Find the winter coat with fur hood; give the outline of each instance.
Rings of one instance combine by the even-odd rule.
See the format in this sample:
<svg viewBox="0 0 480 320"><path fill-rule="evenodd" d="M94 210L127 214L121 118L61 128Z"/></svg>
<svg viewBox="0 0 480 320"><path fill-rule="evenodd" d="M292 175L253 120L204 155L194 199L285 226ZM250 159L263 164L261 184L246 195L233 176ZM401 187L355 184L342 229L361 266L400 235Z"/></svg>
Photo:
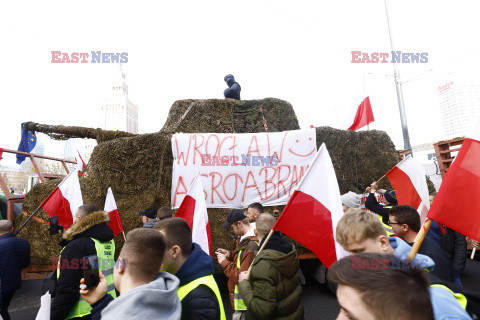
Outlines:
<svg viewBox="0 0 480 320"><path fill-rule="evenodd" d="M64 320L79 298L79 288L80 280L83 276L80 260L85 256L96 255L96 251L94 242L91 237L103 242L112 240L114 235L110 227L108 226L109 218L108 214L102 211L97 211L80 219L67 230L63 233L63 239L59 244L64 247L60 257L60 275L57 281L55 296L52 302L51 309L51 320Z"/></svg>

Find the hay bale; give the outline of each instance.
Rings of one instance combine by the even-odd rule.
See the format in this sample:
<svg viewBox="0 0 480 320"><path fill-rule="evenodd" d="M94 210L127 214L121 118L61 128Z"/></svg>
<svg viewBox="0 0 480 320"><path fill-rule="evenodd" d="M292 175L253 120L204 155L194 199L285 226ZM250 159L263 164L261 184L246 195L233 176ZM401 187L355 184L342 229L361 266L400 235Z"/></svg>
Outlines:
<svg viewBox="0 0 480 320"><path fill-rule="evenodd" d="M164 126L158 133L145 134L102 142L95 148L88 165L88 174L80 180L85 203L94 203L103 208L108 187L112 187L123 224L126 231L142 226L138 212L148 207L170 206L173 158L170 139L174 132L186 132L190 133L211 132L225 133L264 132L264 116L270 131L294 130L299 128L298 121L292 107L288 102L272 98L262 100L238 101L230 99L220 100L186 100L176 101L172 106ZM362 132L357 133L325 127L321 127L317 129L317 146L325 142L331 154L339 182L341 191L360 191L396 164L399 159L392 142L386 133L378 131ZM27 240L36 239L36 233L41 232L44 238L43 244L36 241L32 243L32 264L46 262L58 247L46 233L46 226L34 221L21 233ZM226 217L227 209L209 209L213 247L233 248L233 243L221 226ZM26 196L24 208L31 213L56 185L52 182L37 186ZM123 237L118 235L115 240L119 248L123 241ZM50 248L46 252L44 243ZM300 253L306 249L299 248ZM266 210L272 212L271 207Z"/></svg>

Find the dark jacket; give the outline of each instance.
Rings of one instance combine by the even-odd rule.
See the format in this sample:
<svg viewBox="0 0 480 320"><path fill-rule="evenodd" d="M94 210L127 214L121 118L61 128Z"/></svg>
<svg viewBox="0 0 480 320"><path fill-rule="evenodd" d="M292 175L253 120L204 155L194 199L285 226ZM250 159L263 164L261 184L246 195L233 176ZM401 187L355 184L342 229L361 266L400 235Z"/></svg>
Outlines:
<svg viewBox="0 0 480 320"><path fill-rule="evenodd" d="M208 287L204 285L200 285L195 289L191 291L185 296L181 302L182 306L182 320L198 319L213 320L220 319L220 310L219 303L213 291ZM214 272L213 261L212 257L205 253L198 244L193 243L193 248L190 255L180 268L175 275L180 281L179 287L180 287L198 278L209 275L213 275Z"/></svg>
<svg viewBox="0 0 480 320"><path fill-rule="evenodd" d="M60 275L58 279L54 298L51 307L51 320L63 320L68 314L79 299L79 288L80 280L83 276L83 271L79 262L83 257L91 255L96 255L96 251L94 241L90 238L94 238L100 241L108 241L113 239L113 232L107 224L109 220L108 214L102 211L98 211L84 217L69 228L63 235L63 239L60 245L64 247L60 257Z"/></svg>
<svg viewBox="0 0 480 320"><path fill-rule="evenodd" d="M285 240L279 232L274 232L264 249L254 260L251 271L249 280L242 281L239 285L239 290L243 300L247 308L247 319L256 319L260 320L265 319L303 319L304 315L304 309L302 299L302 290L299 273L299 269L300 265L297 253L292 244ZM260 247L265 240L265 236L260 244Z"/></svg>
<svg viewBox="0 0 480 320"><path fill-rule="evenodd" d="M258 250L258 238L255 236L247 237L240 242L234 252L230 252L229 258L225 259L221 264L225 274L228 278L228 287L231 305L234 307L234 295L235 285L238 285L238 281L240 272L247 271L252 263L254 255L253 251ZM237 268L237 261L240 250L242 250L242 253L240 257L240 269Z"/></svg>
<svg viewBox="0 0 480 320"><path fill-rule="evenodd" d="M20 238L16 238L13 233L6 233L0 237L0 284L1 282L0 292L7 293L13 293L21 287L21 270L29 265L30 261L30 244L25 240Z"/></svg>
<svg viewBox="0 0 480 320"><path fill-rule="evenodd" d="M380 204L378 202L376 198L374 193L370 193L367 198L365 204L365 208L381 216L382 218L382 222L387 225L388 225L389 220L389 216L388 214L389 208L386 208Z"/></svg>
<svg viewBox="0 0 480 320"><path fill-rule="evenodd" d="M153 226L157 223L156 219L154 219L147 221L143 226L143 228L153 228Z"/></svg>
<svg viewBox="0 0 480 320"><path fill-rule="evenodd" d="M449 228L446 228L446 234L442 234L442 249L446 252L447 258L451 261L453 270L457 272L460 276L462 274L465 268L466 264L467 249L466 240L465 236Z"/></svg>
<svg viewBox="0 0 480 320"><path fill-rule="evenodd" d="M423 254L431 258L435 262L435 266L432 272L435 275L439 278L446 281L453 282L453 274L451 264L442 248L437 245L434 240L426 236L420 247L418 253ZM414 245L411 242L410 245Z"/></svg>
<svg viewBox="0 0 480 320"><path fill-rule="evenodd" d="M228 75L225 77L225 81L229 87L230 88L225 89L224 92L224 97L227 98L231 98L237 100L241 100L240 97L241 88L239 84L234 79L233 75Z"/></svg>

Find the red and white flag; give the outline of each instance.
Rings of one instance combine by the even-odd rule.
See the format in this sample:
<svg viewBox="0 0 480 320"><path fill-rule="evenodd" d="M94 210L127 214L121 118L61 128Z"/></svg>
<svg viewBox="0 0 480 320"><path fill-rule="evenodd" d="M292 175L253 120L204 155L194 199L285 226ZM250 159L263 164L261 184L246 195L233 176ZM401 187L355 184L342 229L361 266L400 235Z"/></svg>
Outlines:
<svg viewBox="0 0 480 320"><path fill-rule="evenodd" d="M175 216L185 219L192 231L192 240L196 243L208 254L212 256L213 254L210 227L204 193L200 175L198 173L180 206Z"/></svg>
<svg viewBox="0 0 480 320"><path fill-rule="evenodd" d="M416 209L419 213L423 224L430 206L428 188L426 178L426 171L422 165L410 155L409 155L404 159L388 172L387 171L386 176L395 190L395 194L399 205L409 205Z"/></svg>
<svg viewBox="0 0 480 320"><path fill-rule="evenodd" d="M124 231L122 223L119 214L113 194L111 187L109 187L107 193L106 199L105 202L104 211L108 213L110 218L110 222L109 225L115 236L123 231Z"/></svg>
<svg viewBox="0 0 480 320"><path fill-rule="evenodd" d="M86 165L78 150L77 151L77 156L75 157L76 161L75 171L76 169L78 172L78 174L80 174L85 170L86 166Z"/></svg>
<svg viewBox="0 0 480 320"><path fill-rule="evenodd" d="M443 224L466 236L480 242L480 203L476 198L480 193L480 117L475 124L474 130L468 135L465 138L457 156L445 175L437 195L427 216L441 224ZM464 201L466 194L471 199L468 201Z"/></svg>
<svg viewBox="0 0 480 320"><path fill-rule="evenodd" d="M280 231L295 240L299 242L311 250L328 269L334 262L349 254L335 241L336 227L337 223L343 215L343 210L339 188L333 165L325 144L322 144L314 159L297 188L292 195L282 213L273 228Z"/></svg>
<svg viewBox="0 0 480 320"><path fill-rule="evenodd" d="M74 215L77 210L83 203L80 185L78 177L78 173L76 170L72 170L60 183L48 197L40 205L50 217L58 216L59 224L63 226L67 229L74 223Z"/></svg>
<svg viewBox="0 0 480 320"><path fill-rule="evenodd" d="M375 120L374 118L369 96L366 89L365 82L364 80L362 88L360 92L357 96L354 106L345 122L343 128L347 130L351 130L355 131L367 125Z"/></svg>

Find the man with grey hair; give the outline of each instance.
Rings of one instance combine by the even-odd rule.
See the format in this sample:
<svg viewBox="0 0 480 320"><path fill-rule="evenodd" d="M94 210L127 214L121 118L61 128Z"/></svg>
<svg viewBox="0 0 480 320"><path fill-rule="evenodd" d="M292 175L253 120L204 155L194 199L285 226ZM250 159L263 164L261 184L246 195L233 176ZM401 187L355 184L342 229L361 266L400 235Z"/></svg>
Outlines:
<svg viewBox="0 0 480 320"><path fill-rule="evenodd" d="M302 299L302 290L299 272L299 262L297 253L292 244L284 239L280 232L275 231L261 253L256 256L249 270L240 273L239 280L239 292L247 308L247 319L303 319L304 315L304 311ZM266 240L267 235L273 227L275 223L275 218L270 214L264 213L258 216L256 223L256 232L259 238L261 247Z"/></svg>
<svg viewBox="0 0 480 320"><path fill-rule="evenodd" d="M30 246L27 240L16 238L13 232L13 226L11 221L7 220L0 220L0 294L1 298L0 309L0 318L6 320L10 320L10 316L8 312L9 305L15 293L21 286L21 270L29 265L30 261Z"/></svg>

